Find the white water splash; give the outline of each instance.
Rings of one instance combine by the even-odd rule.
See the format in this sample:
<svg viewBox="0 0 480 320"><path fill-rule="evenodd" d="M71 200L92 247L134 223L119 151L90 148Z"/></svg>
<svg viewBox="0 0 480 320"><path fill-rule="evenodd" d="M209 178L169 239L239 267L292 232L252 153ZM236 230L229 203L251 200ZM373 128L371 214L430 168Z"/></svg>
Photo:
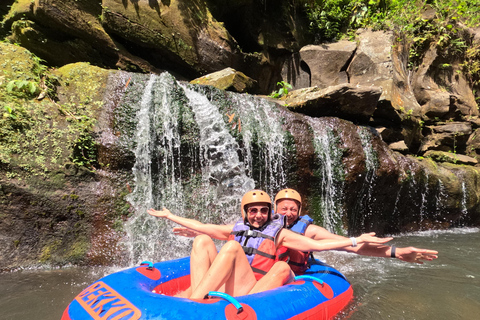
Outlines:
<svg viewBox="0 0 480 320"><path fill-rule="evenodd" d="M365 167L366 167L362 186L358 195L359 196L354 210L354 214L359 216L361 225L359 226L354 226L354 230L360 229L364 227L364 222L366 217L372 215L371 203L376 200L372 198L374 183L376 176L376 171L379 165L378 162L377 155L372 145L371 138L372 140L372 133L364 127L358 127L357 131L360 137L365 157Z"/></svg>
<svg viewBox="0 0 480 320"><path fill-rule="evenodd" d="M195 114L195 118L200 129L200 152L202 167L202 175L203 185L207 193L209 193L211 201L215 203L218 208L234 213L228 222L232 222L238 219L235 213L239 204L239 200L245 192L255 187L255 183L252 178L247 176L245 166L239 159L237 151L240 147L236 141L230 134L217 107L209 101L205 95L183 86L190 105Z"/></svg>
<svg viewBox="0 0 480 320"><path fill-rule="evenodd" d="M266 191L273 197L278 191L286 186L287 180L284 167L285 151L285 131L282 127L282 118L280 117L278 109L273 106L271 102L261 99L230 93L229 98L232 104L235 105L241 119L241 134L243 139L244 147L244 160L247 170L251 175L254 170L254 162L252 151L254 140L259 146L259 152L258 156L263 168L257 180L258 184L262 186L266 186Z"/></svg>

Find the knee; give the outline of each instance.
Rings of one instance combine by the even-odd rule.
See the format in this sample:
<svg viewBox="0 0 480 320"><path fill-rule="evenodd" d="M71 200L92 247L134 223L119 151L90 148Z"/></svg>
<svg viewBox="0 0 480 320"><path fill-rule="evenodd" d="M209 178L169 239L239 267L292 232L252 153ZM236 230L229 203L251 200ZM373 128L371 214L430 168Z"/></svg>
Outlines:
<svg viewBox="0 0 480 320"><path fill-rule="evenodd" d="M233 240L230 240L222 247L221 252L226 253L232 253L243 252L243 249L241 245L237 242Z"/></svg>
<svg viewBox="0 0 480 320"><path fill-rule="evenodd" d="M285 279L289 279L294 277L294 274L287 262L281 261L277 261L272 268L272 270L277 276Z"/></svg>
<svg viewBox="0 0 480 320"><path fill-rule="evenodd" d="M203 235L200 235L196 236L194 240L192 249L205 249L212 245L215 246L213 241L210 236L202 234Z"/></svg>

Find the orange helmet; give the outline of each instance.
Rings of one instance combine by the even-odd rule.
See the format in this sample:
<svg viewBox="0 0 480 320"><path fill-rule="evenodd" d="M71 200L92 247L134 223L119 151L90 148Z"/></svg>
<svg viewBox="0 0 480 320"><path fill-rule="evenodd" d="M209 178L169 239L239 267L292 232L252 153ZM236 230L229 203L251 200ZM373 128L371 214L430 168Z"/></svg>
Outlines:
<svg viewBox="0 0 480 320"><path fill-rule="evenodd" d="M270 213L272 207L271 203L271 199L270 197L265 191L256 189L254 190L248 191L243 197L241 203L241 208L242 218L245 220L247 217L246 211L246 206L252 203L267 203L269 208ZM269 213L268 218L270 221L270 215Z"/></svg>
<svg viewBox="0 0 480 320"><path fill-rule="evenodd" d="M296 191L292 189L287 188L280 191L279 191L275 197L274 204L274 209L276 213L277 211L277 203L278 201L286 199L293 200L297 201L299 206L298 215L299 217L301 210L302 200L300 194Z"/></svg>

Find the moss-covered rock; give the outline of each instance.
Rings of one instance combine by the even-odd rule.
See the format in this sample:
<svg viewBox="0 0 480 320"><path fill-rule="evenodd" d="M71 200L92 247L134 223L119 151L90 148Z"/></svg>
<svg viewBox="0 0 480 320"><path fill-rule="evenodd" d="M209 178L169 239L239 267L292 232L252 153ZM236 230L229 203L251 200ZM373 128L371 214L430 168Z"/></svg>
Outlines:
<svg viewBox="0 0 480 320"><path fill-rule="evenodd" d="M96 223L112 230L108 246L120 252L114 243L123 231L112 229L116 222L128 214L128 206L125 200L125 181L129 175L117 175L114 179L99 173L94 128L103 106L103 97L109 71L83 63L68 65L60 69L49 71L38 58L23 48L5 43L0 43L2 69L0 75L0 95L2 116L0 120L0 217L0 269L39 264L53 264L62 265L67 263L86 264L105 262L106 251L99 251L93 255L92 239L95 235L92 228ZM98 239L99 246L107 240Z"/></svg>

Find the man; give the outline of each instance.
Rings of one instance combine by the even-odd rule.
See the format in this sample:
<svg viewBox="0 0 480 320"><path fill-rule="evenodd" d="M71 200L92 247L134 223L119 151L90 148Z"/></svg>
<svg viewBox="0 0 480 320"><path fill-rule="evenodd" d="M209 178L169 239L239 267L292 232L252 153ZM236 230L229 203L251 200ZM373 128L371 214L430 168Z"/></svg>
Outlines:
<svg viewBox="0 0 480 320"><path fill-rule="evenodd" d="M267 193L261 190L251 190L244 195L241 202L242 219L234 225L222 225L204 224L195 220L176 216L166 209L159 211L152 209L147 210L151 215L168 219L202 234L194 239L191 256L191 299L202 299L209 291L222 289L228 294L236 296L259 292L277 287L287 282L292 275L287 264L283 262L275 262L276 250L281 246L295 250L322 251L342 248L352 245L352 239L330 240L316 240L302 236L284 228L283 218L276 216L271 216L271 200ZM367 243L382 244L393 238L376 238L373 232L353 239L359 244ZM218 253L212 238L224 240L229 240ZM267 273L276 275L264 282L262 276Z"/></svg>
<svg viewBox="0 0 480 320"><path fill-rule="evenodd" d="M315 240L330 239L339 240L348 238L331 233L326 229L316 225L312 224L313 220L307 216L301 216L301 208L302 200L300 194L296 191L292 189L283 189L276 194L274 201L274 206L275 212L286 217L287 221L287 228L293 231ZM437 251L412 247L398 248L391 246L377 245L366 243L357 245L352 238L352 245L338 249L344 251L351 252L362 255L381 257L390 257L399 259L408 262L423 264L423 260L430 261L437 258ZM283 261L287 261L296 274L300 274L304 272L308 266L307 264L309 252L302 251L286 250L282 248L277 253Z"/></svg>

